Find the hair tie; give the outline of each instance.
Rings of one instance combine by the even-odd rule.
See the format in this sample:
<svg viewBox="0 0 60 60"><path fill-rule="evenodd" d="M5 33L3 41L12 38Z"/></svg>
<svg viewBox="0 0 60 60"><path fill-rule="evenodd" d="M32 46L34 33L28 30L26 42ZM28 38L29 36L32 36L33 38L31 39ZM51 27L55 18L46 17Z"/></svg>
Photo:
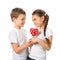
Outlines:
<svg viewBox="0 0 60 60"><path fill-rule="evenodd" d="M44 15L46 16L46 12Z"/></svg>

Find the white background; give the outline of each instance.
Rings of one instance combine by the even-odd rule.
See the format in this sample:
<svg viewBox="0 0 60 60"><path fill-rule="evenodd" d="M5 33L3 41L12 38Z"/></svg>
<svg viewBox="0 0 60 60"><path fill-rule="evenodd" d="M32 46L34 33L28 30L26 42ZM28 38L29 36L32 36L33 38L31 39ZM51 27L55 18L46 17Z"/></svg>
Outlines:
<svg viewBox="0 0 60 60"><path fill-rule="evenodd" d="M19 7L24 9L25 10L27 14L25 27L24 28L28 31L30 27L34 26L33 25L31 17L31 15L34 10L39 8L45 10L46 12L47 13L48 13L50 18L49 21L49 25L48 26L52 29L53 33L53 38L51 50L47 52L47 60L60 60L60 56L59 58L60 54L60 45L59 47L60 43L60 26L59 28L60 24L60 12L59 3L60 5L59 0L1 0L0 3L0 60L12 60L12 57L11 46L8 39L8 35L10 31L13 27L13 23L11 21L10 15L11 9L16 8L14 7Z"/></svg>

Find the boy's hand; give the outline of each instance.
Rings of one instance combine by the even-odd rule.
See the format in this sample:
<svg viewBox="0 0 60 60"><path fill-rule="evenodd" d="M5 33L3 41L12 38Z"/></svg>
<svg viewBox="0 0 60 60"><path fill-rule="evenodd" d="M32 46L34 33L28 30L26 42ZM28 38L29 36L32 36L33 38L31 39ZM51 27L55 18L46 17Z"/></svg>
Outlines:
<svg viewBox="0 0 60 60"><path fill-rule="evenodd" d="M31 40L28 41L28 46L32 46L33 44Z"/></svg>

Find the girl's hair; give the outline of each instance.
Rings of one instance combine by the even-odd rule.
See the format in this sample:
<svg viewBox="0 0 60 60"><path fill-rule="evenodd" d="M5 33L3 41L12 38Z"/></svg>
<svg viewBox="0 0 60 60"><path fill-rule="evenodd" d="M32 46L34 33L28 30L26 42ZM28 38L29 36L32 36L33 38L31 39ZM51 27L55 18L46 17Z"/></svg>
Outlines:
<svg viewBox="0 0 60 60"><path fill-rule="evenodd" d="M16 8L12 9L12 10L10 15L12 20L13 17L17 18L19 15L20 14L26 14L24 10L21 8Z"/></svg>
<svg viewBox="0 0 60 60"><path fill-rule="evenodd" d="M39 16L40 17L44 16L44 22L43 20L44 28L44 36L46 36L46 30L48 23L49 17L44 10L38 9L36 10L32 13L32 15L36 15L35 14Z"/></svg>
<svg viewBox="0 0 60 60"><path fill-rule="evenodd" d="M35 14L39 16L40 17L44 16L44 22L43 20L44 28L44 36L46 36L46 30L48 23L49 17L47 13L46 15L46 12L44 10L39 9L35 10L32 14L32 15L36 15ZM49 46L50 46L50 42L48 38L45 38Z"/></svg>

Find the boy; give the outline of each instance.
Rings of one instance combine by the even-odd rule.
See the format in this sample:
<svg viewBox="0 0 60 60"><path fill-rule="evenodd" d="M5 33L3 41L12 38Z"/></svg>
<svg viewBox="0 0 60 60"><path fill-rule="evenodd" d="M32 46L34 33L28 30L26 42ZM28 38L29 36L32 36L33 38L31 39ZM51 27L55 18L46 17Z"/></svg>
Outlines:
<svg viewBox="0 0 60 60"><path fill-rule="evenodd" d="M23 27L25 22L26 14L24 10L20 8L14 8L13 10L12 8L11 15L11 19L14 24L14 28L9 34L9 39L11 43L13 51L12 50L13 54L13 60L26 60L28 54L27 47L31 45L31 44L30 40L29 42L27 42L26 31L23 29L21 28Z"/></svg>

